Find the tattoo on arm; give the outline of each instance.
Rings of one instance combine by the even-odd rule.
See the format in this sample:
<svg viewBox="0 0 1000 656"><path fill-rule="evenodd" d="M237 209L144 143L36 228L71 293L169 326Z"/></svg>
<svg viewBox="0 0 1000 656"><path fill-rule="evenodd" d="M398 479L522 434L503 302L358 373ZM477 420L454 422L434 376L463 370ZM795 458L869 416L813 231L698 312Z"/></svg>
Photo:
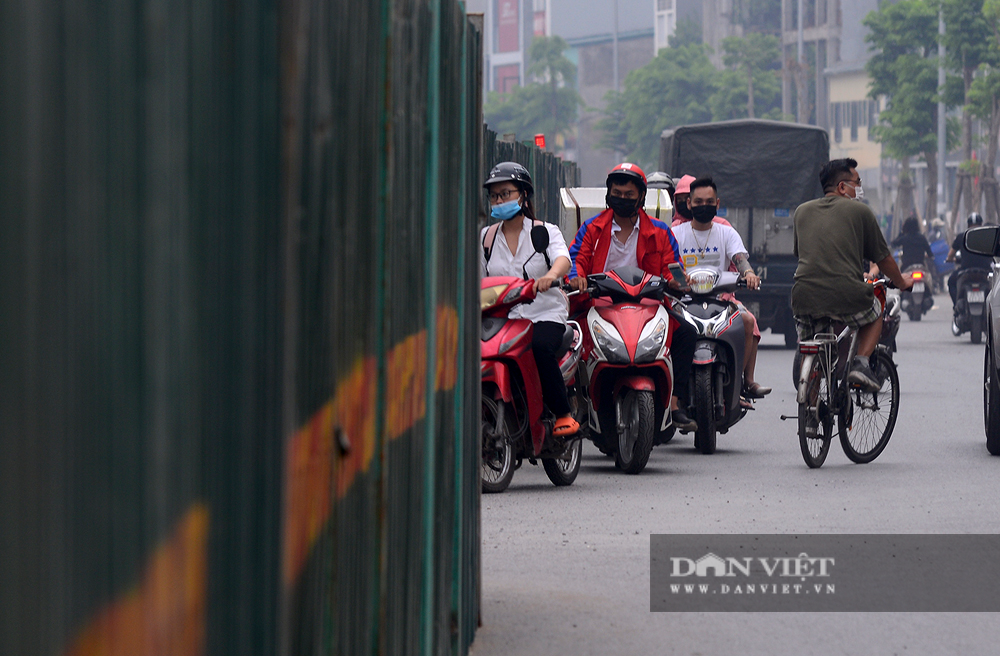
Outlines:
<svg viewBox="0 0 1000 656"><path fill-rule="evenodd" d="M752 273L752 268L748 261L748 257L746 253L738 253L733 258L738 270L741 275L745 275L748 271Z"/></svg>

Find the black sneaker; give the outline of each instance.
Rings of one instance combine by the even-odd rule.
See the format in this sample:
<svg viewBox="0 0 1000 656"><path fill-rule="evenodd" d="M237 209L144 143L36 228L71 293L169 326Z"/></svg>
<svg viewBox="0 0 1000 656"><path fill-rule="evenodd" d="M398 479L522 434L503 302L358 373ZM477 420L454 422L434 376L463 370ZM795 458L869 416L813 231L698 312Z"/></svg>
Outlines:
<svg viewBox="0 0 1000 656"><path fill-rule="evenodd" d="M697 423L687 415L683 409L672 410L672 422L677 429L683 432L693 431L697 430Z"/></svg>
<svg viewBox="0 0 1000 656"><path fill-rule="evenodd" d="M856 356L851 370L847 377L848 382L859 387L866 392L876 392L881 389L881 385L875 377L869 366L868 358L861 356Z"/></svg>

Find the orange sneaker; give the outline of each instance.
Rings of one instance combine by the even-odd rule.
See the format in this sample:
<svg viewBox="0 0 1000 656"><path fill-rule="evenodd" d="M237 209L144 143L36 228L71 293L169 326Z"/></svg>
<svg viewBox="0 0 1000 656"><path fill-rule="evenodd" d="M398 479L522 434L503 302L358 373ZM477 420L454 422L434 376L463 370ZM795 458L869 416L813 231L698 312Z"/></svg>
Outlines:
<svg viewBox="0 0 1000 656"><path fill-rule="evenodd" d="M570 416L558 418L556 421L553 431L553 436L563 437L575 435L579 430L579 423Z"/></svg>

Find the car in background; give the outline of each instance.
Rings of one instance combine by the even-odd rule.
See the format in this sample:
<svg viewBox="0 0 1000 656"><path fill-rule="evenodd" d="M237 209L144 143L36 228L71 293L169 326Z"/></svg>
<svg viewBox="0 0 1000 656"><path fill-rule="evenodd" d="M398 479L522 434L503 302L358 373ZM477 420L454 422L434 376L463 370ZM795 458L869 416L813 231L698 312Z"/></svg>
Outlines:
<svg viewBox="0 0 1000 656"><path fill-rule="evenodd" d="M987 448L991 455L1000 455L1000 276L996 275L996 263L990 275L991 289L986 299L986 346L984 358L984 420ZM985 226L969 230L965 237L965 246L970 252L993 257L1000 257L1000 226Z"/></svg>

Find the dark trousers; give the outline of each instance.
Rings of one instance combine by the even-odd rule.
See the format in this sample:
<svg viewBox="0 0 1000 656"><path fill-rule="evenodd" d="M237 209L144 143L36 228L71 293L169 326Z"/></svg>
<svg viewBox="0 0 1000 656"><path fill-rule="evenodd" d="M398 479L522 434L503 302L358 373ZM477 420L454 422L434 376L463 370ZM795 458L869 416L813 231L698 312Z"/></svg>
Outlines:
<svg viewBox="0 0 1000 656"><path fill-rule="evenodd" d="M556 352L562 341L565 330L565 324L556 322L535 322L533 331L532 348L542 390L544 403L557 417L569 414L570 410L565 383L556 358Z"/></svg>
<svg viewBox="0 0 1000 656"><path fill-rule="evenodd" d="M674 393L678 398L679 407L684 408L689 400L689 383L696 340L697 336L694 328L685 321L679 320L673 332L670 348L673 366L674 381Z"/></svg>
<svg viewBox="0 0 1000 656"><path fill-rule="evenodd" d="M959 276L960 269L955 269L949 277L948 282L948 287L951 298L953 305L956 303L957 288L957 284Z"/></svg>

